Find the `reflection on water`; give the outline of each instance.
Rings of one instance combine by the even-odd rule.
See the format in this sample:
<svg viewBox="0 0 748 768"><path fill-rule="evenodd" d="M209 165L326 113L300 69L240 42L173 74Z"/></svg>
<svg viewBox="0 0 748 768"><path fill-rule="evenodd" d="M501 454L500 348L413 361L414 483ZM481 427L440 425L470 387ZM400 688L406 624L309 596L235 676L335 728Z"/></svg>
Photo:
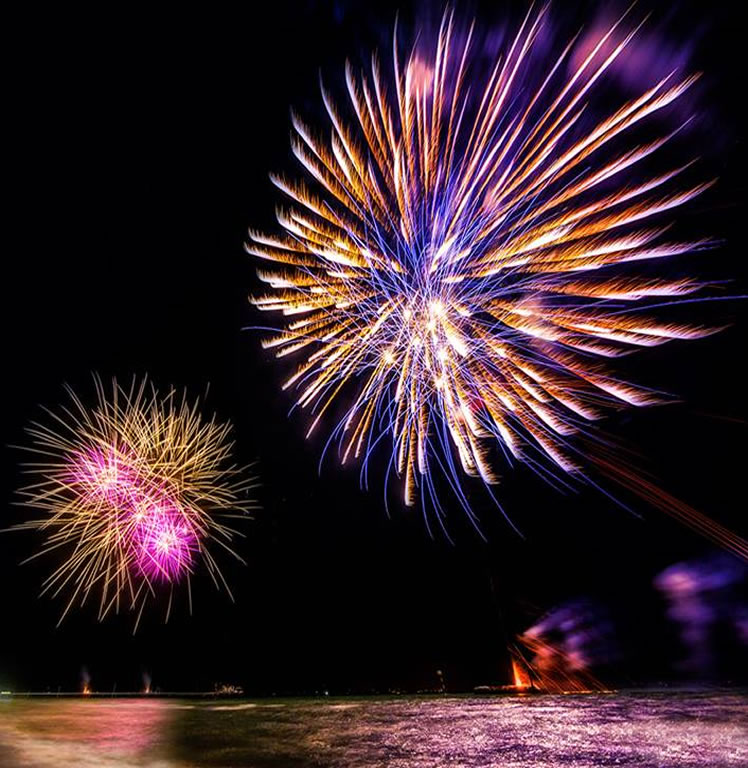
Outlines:
<svg viewBox="0 0 748 768"><path fill-rule="evenodd" d="M178 764L168 758L172 704L165 700L80 700L72 699L26 700L0 701L0 764L1 768L62 766L99 767L103 768L127 766L173 766Z"/></svg>
<svg viewBox="0 0 748 768"><path fill-rule="evenodd" d="M610 766L657 766L661 768L727 768L748 765L748 695L734 692L708 693L630 693L596 696L540 696L489 698L470 697L256 701L96 700L0 700L0 767L5 768L41 768L71 766L86 768L195 768L199 766L243 768L300 768L304 767L389 768L542 768Z"/></svg>

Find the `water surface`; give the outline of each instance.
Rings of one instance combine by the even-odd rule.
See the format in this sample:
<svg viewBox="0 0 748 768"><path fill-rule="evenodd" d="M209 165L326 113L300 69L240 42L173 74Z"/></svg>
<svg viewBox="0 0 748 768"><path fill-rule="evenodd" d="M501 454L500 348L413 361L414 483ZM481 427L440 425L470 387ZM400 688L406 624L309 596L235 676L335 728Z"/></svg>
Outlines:
<svg viewBox="0 0 748 768"><path fill-rule="evenodd" d="M614 766L645 766L649 768L727 768L748 766L748 694L737 692L683 693L630 693L594 696L426 697L217 701L161 699L17 699L0 701L0 767L5 768L40 768L72 766L83 768L199 768L297 768L329 766L333 768L546 768Z"/></svg>

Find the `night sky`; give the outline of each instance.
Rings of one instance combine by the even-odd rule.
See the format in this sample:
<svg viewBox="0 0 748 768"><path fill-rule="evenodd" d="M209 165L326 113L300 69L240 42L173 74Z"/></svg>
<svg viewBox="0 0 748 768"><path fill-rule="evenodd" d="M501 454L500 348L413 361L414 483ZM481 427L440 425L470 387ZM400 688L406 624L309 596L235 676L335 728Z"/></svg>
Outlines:
<svg viewBox="0 0 748 768"><path fill-rule="evenodd" d="M397 6L407 27L412 4L273 1L258 9L137 11L124 4L91 11L29 9L5 20L5 44L11 51L4 119L10 174L4 285L3 516L9 526L29 513L12 505L23 455L10 445L25 442L23 427L64 398L64 382L86 397L93 395L91 372L123 379L147 373L160 386L186 387L195 397L210 387L205 410L234 423L239 462L257 462L262 510L240 527L247 537L236 545L248 566L221 560L236 602L196 577L193 616L180 601L168 625L162 623L165 606L155 602L135 637L127 613L96 622L95 606L86 606L55 627L63 604L37 595L54 557L19 566L41 541L32 533L0 534L0 689L77 689L85 667L96 690L137 690L146 671L161 690L204 690L219 681L242 684L251 693L422 689L436 687L439 669L453 690L506 680L506 640L564 601L587 596L607 606L619 624L624 656L613 672L620 682L672 679L677 642L652 581L671 562L711 556L713 546L641 503L633 516L592 489L562 496L526 470L506 471L497 493L526 538L517 536L476 486L467 485L487 541L481 540L453 503L449 541L437 531L431 539L418 510L404 509L393 494L387 516L380 484L360 491L357 467L342 469L330 459L317 471L324 434L305 442L305 415L288 414L292 400L278 387L288 369L259 348L258 317L246 300L258 286L252 261L242 250L247 226L273 231L278 195L267 172L295 168L288 147L290 105L321 123L318 70L335 83L345 62L387 42ZM708 315L734 324L718 336L650 351L624 364L641 380L680 395L682 403L612 416L603 426L635 452L664 488L744 535L745 525L745 354L748 325L744 302L733 302ZM673 46L688 41L692 69L704 71L689 145L720 184L689 207L687 227L726 241L724 247L685 261L696 272L734 280L728 292L746 295L745 216L744 73L742 27L727 9L682 2L672 18L657 11L652 22L666 27ZM592 4L561 22L571 31L591 15ZM719 675L730 678L737 656L726 648ZM484 21L499 17L497 3L474 5Z"/></svg>

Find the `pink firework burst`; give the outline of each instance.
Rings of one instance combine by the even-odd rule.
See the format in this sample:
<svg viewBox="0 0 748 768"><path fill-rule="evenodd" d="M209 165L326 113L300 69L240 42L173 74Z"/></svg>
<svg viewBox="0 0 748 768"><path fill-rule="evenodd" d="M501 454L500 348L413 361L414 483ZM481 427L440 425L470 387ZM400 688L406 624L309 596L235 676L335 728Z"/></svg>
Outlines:
<svg viewBox="0 0 748 768"><path fill-rule="evenodd" d="M204 569L217 587L229 589L210 550L215 541L232 554L231 543L235 532L220 521L223 516L246 512L252 507L247 491L255 486L250 472L231 464L230 425L201 419L197 404L171 391L162 396L144 380L122 389L115 381L110 396L97 378L98 404L89 409L71 392L75 409L66 409L62 435L38 423L28 430L34 441L33 451L39 459L26 467L37 479L21 492L27 504L46 512L46 516L17 527L38 530L47 536L39 556L53 551L66 556L43 584L43 592L71 592L63 617L76 601L84 603L97 592L100 618L123 605L141 614L148 597L167 591L171 610L172 590Z"/></svg>
<svg viewBox="0 0 748 768"><path fill-rule="evenodd" d="M176 582L190 570L199 547L199 534L190 520L190 515L179 503L173 490L163 481L156 482L148 476L147 468L139 467L132 451L111 445L103 448L96 445L73 459L70 479L95 508L98 514L107 518L111 536L120 543L123 557L133 569L142 573L150 580Z"/></svg>
<svg viewBox="0 0 748 768"><path fill-rule="evenodd" d="M134 546L136 566L150 579L169 582L178 580L187 573L191 572L195 557L199 550L200 540L199 533L192 524L188 516L172 498L152 498L145 496L133 515L132 541Z"/></svg>

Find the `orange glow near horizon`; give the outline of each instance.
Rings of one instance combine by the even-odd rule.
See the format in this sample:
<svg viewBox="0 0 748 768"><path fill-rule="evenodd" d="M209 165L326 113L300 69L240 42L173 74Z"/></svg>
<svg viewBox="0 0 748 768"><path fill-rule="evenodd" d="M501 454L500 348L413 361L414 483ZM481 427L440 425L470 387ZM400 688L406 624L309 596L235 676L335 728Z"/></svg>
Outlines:
<svg viewBox="0 0 748 768"><path fill-rule="evenodd" d="M532 682L526 669L522 665L518 663L516 659L512 658L512 666L513 684L516 689L528 689L532 687Z"/></svg>

